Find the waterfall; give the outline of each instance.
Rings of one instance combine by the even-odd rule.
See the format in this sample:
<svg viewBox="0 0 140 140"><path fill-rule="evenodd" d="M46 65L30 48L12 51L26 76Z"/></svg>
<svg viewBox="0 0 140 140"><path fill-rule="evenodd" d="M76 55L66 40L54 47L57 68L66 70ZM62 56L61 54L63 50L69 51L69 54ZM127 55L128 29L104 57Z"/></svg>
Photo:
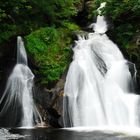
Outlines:
<svg viewBox="0 0 140 140"><path fill-rule="evenodd" d="M33 99L32 90L33 92L33 82L34 76L27 64L27 55L24 46L24 42L23 42L21 37L17 37L17 63L14 68L10 76L9 76L5 91L4 92L2 97L0 100L0 104L3 106L0 112L0 116L6 115L9 112L14 115L9 117L11 119L9 124L6 125L13 125L13 126L17 125L19 118L20 115L21 117L20 121L18 125L18 126L27 127L32 127L41 121L41 118L34 104Z"/></svg>
<svg viewBox="0 0 140 140"><path fill-rule="evenodd" d="M27 58L26 49L25 51L24 42L23 43L22 39L19 35L17 38L17 64L21 64L28 65Z"/></svg>
<svg viewBox="0 0 140 140"><path fill-rule="evenodd" d="M136 73L135 65L125 60L117 45L110 40L105 33L107 30L107 25L104 17L99 15L96 23L92 24L92 26L95 32L93 33L89 33L87 37L80 37L73 49L74 54L73 56L73 60L70 65L66 79L64 91L63 109L64 111L63 118L64 116L64 127L90 126L139 126L138 106L139 96L132 93L134 88L134 78L131 74L130 69L130 65L134 70L134 76Z"/></svg>

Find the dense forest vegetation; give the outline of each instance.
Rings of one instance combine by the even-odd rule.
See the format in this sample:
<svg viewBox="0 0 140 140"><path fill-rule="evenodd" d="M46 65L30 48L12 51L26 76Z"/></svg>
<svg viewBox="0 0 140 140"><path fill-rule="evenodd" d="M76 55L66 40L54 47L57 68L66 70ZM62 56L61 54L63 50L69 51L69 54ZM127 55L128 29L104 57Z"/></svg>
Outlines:
<svg viewBox="0 0 140 140"><path fill-rule="evenodd" d="M70 47L72 45L73 41L74 32L87 28L89 24L93 22L93 17L97 16L96 10L100 4L104 0L18 0L14 0L10 1L0 0L0 46L4 46L0 49L2 54L5 45L11 40L20 34L24 39L27 51L28 51L29 57L32 63L37 67L33 68L34 72L38 78L37 82L44 85L48 85L56 82L66 70L71 60L71 55L72 53ZM140 43L140 21L139 17L140 13L140 0L106 0L107 3L105 8L102 9L102 14L109 18L109 30L108 34L121 48L129 59L137 63L140 62L140 51L139 47Z"/></svg>

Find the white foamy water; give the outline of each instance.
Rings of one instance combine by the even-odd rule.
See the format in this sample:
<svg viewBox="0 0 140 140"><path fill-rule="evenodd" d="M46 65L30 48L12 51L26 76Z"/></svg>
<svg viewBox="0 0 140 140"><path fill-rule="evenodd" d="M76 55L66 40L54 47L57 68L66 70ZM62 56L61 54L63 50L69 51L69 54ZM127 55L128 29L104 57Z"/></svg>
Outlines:
<svg viewBox="0 0 140 140"><path fill-rule="evenodd" d="M33 94L32 96L33 88L33 82L34 76L27 64L27 55L24 46L24 42L23 42L21 37L18 37L17 40L17 63L14 68L10 76L9 76L5 91L4 92L2 97L0 100L0 104L3 106L0 112L0 116L3 116L7 114L7 112L13 112L11 113L15 115L13 116L9 116L10 121L11 123L9 124L14 126L18 124L18 126L31 127L32 127L38 123L40 122L41 124L41 118L34 104L33 99ZM19 120L19 116L21 116L21 121L19 125L17 121Z"/></svg>
<svg viewBox="0 0 140 140"><path fill-rule="evenodd" d="M94 33L89 33L87 39L80 37L73 49L74 54L72 63L70 65L67 76L65 85L64 94L64 102L63 106L64 112L64 127L91 126L97 126L95 127L104 126L109 126L110 128L114 126L124 127L127 126L131 127L135 127L139 126L138 104L139 100L139 96L132 93L134 84L134 79L131 75L129 68L129 61L125 60L117 45L110 40L105 33L107 29L107 26L103 16L98 16L97 21L94 25ZM133 66L135 71L133 75L135 75L136 71L134 64Z"/></svg>
<svg viewBox="0 0 140 140"><path fill-rule="evenodd" d="M82 132L88 133L92 132L91 133L99 131L97 132L99 132L107 134L113 134L114 136L117 135L121 138L122 137L126 138L125 137L129 138L133 137L140 138L140 129L137 127L131 127L127 126L121 127L113 126L111 127L107 126L103 126L101 127L75 127L67 128L63 128L64 130L77 132L81 133Z"/></svg>

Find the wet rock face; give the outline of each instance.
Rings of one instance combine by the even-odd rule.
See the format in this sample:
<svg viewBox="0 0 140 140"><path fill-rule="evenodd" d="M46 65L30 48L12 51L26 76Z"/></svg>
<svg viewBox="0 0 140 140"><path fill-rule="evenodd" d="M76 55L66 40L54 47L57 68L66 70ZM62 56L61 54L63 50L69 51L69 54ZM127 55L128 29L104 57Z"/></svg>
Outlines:
<svg viewBox="0 0 140 140"><path fill-rule="evenodd" d="M136 32L133 38L133 41L137 47L140 47L140 31L139 30L137 31Z"/></svg>
<svg viewBox="0 0 140 140"><path fill-rule="evenodd" d="M130 47L130 53L132 57L133 58L131 58L134 63L136 64L137 74L137 91L139 95L140 93L140 54L139 56L140 52L140 33L139 30L133 38L133 43L135 47L131 49Z"/></svg>
<svg viewBox="0 0 140 140"><path fill-rule="evenodd" d="M55 88L49 89L45 88L47 87L41 88L42 87L37 88L34 90L35 92L34 98L37 104L38 109L41 114L42 117L44 122L45 122L47 126L58 127L63 127L62 119L63 113L63 101L64 87L66 75L66 73L64 73L64 74L54 87Z"/></svg>
<svg viewBox="0 0 140 140"><path fill-rule="evenodd" d="M1 44L0 47L0 98L2 95L3 91L4 91L7 80L16 62L16 37L12 39L8 42L4 44Z"/></svg>
<svg viewBox="0 0 140 140"><path fill-rule="evenodd" d="M139 46L140 46L140 36L139 36L136 41L136 45Z"/></svg>
<svg viewBox="0 0 140 140"><path fill-rule="evenodd" d="M77 5L78 13L76 17L74 18L78 25L82 26L80 27L85 27L91 23L93 19L93 10L95 7L94 8L95 5L93 0L81 0L81 3Z"/></svg>
<svg viewBox="0 0 140 140"><path fill-rule="evenodd" d="M137 80L137 91L139 95L140 93L140 62L139 60L136 64L137 72L137 78L136 76Z"/></svg>

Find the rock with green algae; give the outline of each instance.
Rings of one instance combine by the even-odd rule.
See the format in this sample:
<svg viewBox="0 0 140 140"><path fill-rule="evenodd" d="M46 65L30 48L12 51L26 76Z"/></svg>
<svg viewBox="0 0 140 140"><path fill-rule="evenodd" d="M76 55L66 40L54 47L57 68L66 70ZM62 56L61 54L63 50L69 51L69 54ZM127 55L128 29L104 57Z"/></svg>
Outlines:
<svg viewBox="0 0 140 140"><path fill-rule="evenodd" d="M30 60L36 65L37 69L34 69L34 72L37 78L36 77L36 81L43 85L47 86L49 88L53 87L58 80L59 80L61 76L68 67L71 60L72 52L70 47L72 43L72 30L80 29L77 27L79 26L74 26L71 24L66 24L65 22L64 26L69 26L69 28L63 27L65 28L58 28L50 27L42 28L32 33L25 37L25 45L29 55Z"/></svg>

